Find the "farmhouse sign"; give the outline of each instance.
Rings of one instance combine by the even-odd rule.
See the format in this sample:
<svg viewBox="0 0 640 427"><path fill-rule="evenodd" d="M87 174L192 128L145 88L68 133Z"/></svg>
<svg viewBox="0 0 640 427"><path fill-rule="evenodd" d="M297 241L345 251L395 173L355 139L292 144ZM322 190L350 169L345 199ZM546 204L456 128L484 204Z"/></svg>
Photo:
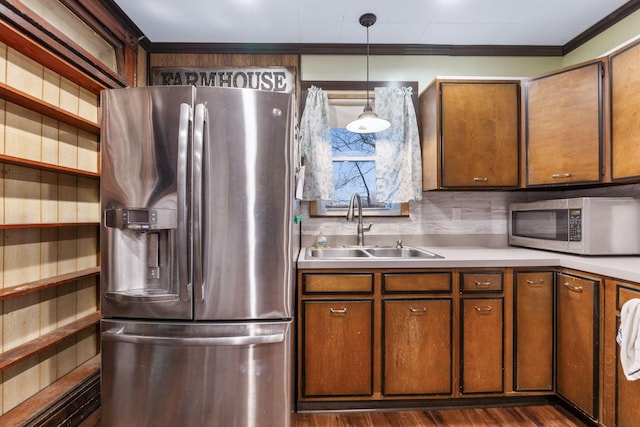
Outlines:
<svg viewBox="0 0 640 427"><path fill-rule="evenodd" d="M291 70L283 67L260 67L238 68L216 68L186 67L174 68L156 67L151 69L153 85L186 85L223 87L246 88L277 92L293 92L294 86L294 76Z"/></svg>

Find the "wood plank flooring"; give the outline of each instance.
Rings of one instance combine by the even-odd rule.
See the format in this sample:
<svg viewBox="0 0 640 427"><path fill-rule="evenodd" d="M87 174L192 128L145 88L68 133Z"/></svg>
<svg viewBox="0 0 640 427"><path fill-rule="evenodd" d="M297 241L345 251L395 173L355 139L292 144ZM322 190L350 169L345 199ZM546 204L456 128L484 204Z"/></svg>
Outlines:
<svg viewBox="0 0 640 427"><path fill-rule="evenodd" d="M560 407L553 405L489 408L451 409L437 409L422 411L389 411L299 414L294 414L294 427L446 427L566 427L585 427L586 425ZM80 425L80 427L100 427L100 415L98 410Z"/></svg>

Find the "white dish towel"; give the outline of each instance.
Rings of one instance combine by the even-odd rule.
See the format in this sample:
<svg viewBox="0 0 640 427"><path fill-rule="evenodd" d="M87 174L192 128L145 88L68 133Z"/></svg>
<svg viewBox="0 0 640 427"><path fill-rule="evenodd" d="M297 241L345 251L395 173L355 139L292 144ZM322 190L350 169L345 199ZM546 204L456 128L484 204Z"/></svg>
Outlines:
<svg viewBox="0 0 640 427"><path fill-rule="evenodd" d="M621 321L616 340L620 346L620 357L622 368L626 378L631 381L640 379L640 298L636 298L628 301L622 306L620 314Z"/></svg>

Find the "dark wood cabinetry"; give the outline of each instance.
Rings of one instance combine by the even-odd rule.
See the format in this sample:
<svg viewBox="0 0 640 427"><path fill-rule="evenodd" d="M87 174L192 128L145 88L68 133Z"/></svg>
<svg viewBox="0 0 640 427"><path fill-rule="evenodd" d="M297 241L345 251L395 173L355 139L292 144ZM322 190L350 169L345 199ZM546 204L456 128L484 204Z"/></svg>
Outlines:
<svg viewBox="0 0 640 427"><path fill-rule="evenodd" d="M371 300L332 300L330 301L305 301L302 306L302 315L304 332L302 345L303 361L302 367L304 375L302 383L303 396L370 396L373 390L372 369L372 353L373 349L372 328L373 305Z"/></svg>
<svg viewBox="0 0 640 427"><path fill-rule="evenodd" d="M594 420L598 419L599 377L599 304L600 279L592 277L584 277L568 272L557 272L556 276L557 312L556 329L557 333L556 340L557 353L556 358L557 373L556 384L556 391L561 397Z"/></svg>
<svg viewBox="0 0 640 427"><path fill-rule="evenodd" d="M640 111L640 74L637 70L640 66L640 43L636 42L611 55L609 59L610 66L611 104L611 122L612 180L636 180L640 179L640 140L640 120L638 120L638 111Z"/></svg>
<svg viewBox="0 0 640 427"><path fill-rule="evenodd" d="M640 417L640 407L639 403L640 389L640 381L630 381L625 376L620 361L620 347L616 341L617 332L621 322L620 313L623 305L632 298L640 298L640 283L628 282L613 279L609 279L605 282L603 335L604 339L603 394L603 405L600 420L603 425L610 426L629 427L636 426Z"/></svg>
<svg viewBox="0 0 640 427"><path fill-rule="evenodd" d="M460 272L460 290L461 294L460 303L461 328L460 359L460 390L461 394L486 393L504 393L504 299L502 295L503 287L503 272L499 271L480 272Z"/></svg>
<svg viewBox="0 0 640 427"><path fill-rule="evenodd" d="M603 153L604 135L603 112L603 80L605 68L605 61L592 61L525 81L524 111L526 154L526 186L540 186L597 183L603 179Z"/></svg>
<svg viewBox="0 0 640 427"><path fill-rule="evenodd" d="M420 94L423 168L423 188L427 190L441 188L516 188L519 184L519 81L495 80L455 80L437 79Z"/></svg>
<svg viewBox="0 0 640 427"><path fill-rule="evenodd" d="M452 348L451 344L452 330L451 318L452 314L452 303L450 298L443 299L383 299L383 374L382 391L383 395L428 395L437 394L450 395L452 391Z"/></svg>
<svg viewBox="0 0 640 427"><path fill-rule="evenodd" d="M554 353L553 343L554 331L554 271L516 271L514 275L514 315L513 319L514 337L514 390L519 392L530 391L553 391L554 384L553 379Z"/></svg>

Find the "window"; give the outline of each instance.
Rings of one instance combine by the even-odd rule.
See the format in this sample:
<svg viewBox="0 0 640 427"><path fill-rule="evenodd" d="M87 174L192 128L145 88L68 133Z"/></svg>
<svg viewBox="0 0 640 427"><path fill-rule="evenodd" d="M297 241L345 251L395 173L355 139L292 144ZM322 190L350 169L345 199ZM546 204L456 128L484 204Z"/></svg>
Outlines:
<svg viewBox="0 0 640 427"><path fill-rule="evenodd" d="M366 82L302 82L303 95L302 100L306 99L306 90L313 85L320 87L327 93L329 100L329 118L332 128L332 149L335 193L333 201L318 201L310 203L310 216L345 216L352 193L356 193L360 195L363 206L363 215L370 216L409 216L408 203L392 203L384 204L376 203L376 192L375 144L376 134L357 134L346 130L346 124L361 114L366 103ZM414 93L417 92L417 83L411 82L393 82L391 84L401 86L416 86ZM378 86L389 85L389 83L372 82L370 95L373 96L373 87Z"/></svg>

